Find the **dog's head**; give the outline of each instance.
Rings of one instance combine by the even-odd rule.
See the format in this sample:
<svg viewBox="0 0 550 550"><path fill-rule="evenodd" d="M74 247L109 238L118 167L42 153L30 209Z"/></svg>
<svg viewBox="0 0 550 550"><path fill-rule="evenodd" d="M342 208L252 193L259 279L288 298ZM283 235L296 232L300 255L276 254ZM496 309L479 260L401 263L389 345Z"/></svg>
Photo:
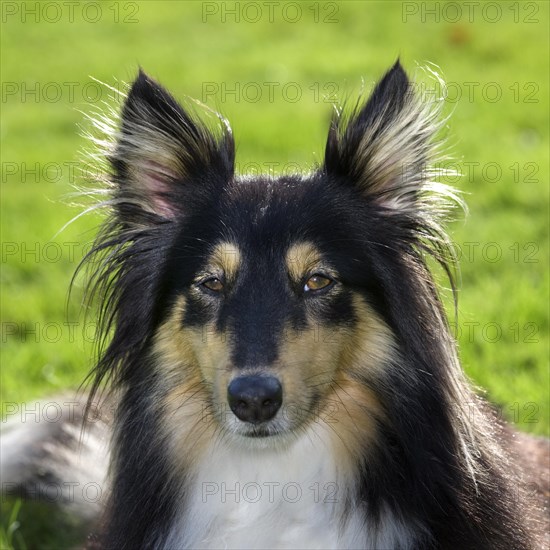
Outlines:
<svg viewBox="0 0 550 550"><path fill-rule="evenodd" d="M431 251L441 260L445 241L439 222L453 196L449 189L437 183L429 166L439 125L439 104L418 98L399 62L381 80L364 106L359 106L346 117L335 116L329 130L324 163L305 175L245 177L234 173L235 146L231 132L223 118L215 131L197 120L157 83L141 72L130 89L110 152L111 216L95 250L106 251L96 284L109 288L110 300L105 303L104 318L115 325L113 339L98 368L100 377L109 369L118 369L119 380L127 384L149 384L163 406L192 426L202 420L234 436L260 439L297 432L310 422L338 419L353 433L366 418L385 415L380 388L392 392L388 364L400 362L398 356L422 354L423 338L432 338L425 297L434 291L427 277L420 249Z"/></svg>

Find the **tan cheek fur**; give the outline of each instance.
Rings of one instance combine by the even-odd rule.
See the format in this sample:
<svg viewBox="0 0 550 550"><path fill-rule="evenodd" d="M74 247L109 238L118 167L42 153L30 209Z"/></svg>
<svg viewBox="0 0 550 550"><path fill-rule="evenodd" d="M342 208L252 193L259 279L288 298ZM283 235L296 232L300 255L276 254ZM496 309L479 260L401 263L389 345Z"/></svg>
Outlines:
<svg viewBox="0 0 550 550"><path fill-rule="evenodd" d="M361 296L355 296L353 302L358 320L356 325L350 332L343 346L338 371L326 401L327 407L331 407L330 417L333 421L334 435L340 440L335 442L342 459L358 453L363 453L374 446L377 438L377 423L375 419L386 420L383 408L372 386L367 385L369 380L375 381L382 376L388 361L396 352L396 346L390 329Z"/></svg>
<svg viewBox="0 0 550 550"><path fill-rule="evenodd" d="M154 352L157 357L157 367L161 374L158 385L154 390L156 395L155 402L159 403L161 414L165 421L165 434L172 451L171 456L182 463L178 465L185 470L189 464L194 464L195 460L212 440L220 428L216 416L218 403L212 403L213 389L217 381L217 372L221 365L226 364L227 350L225 339L206 326L201 330L183 328L182 321L185 309L185 299L181 296L170 317L158 330L154 346Z"/></svg>
<svg viewBox="0 0 550 550"><path fill-rule="evenodd" d="M312 329L298 332L286 331L286 337L281 349L277 372L283 383L286 403L292 413L285 415L295 422L306 421L313 424L315 430L321 429L326 432L343 455L353 450L359 452L359 446L364 446L370 436L373 443L376 438L376 418L384 419L384 413L375 392L368 386L358 380L375 380L381 376L386 362L395 348L391 331L362 297L356 296L353 301L358 321L355 327L332 328L320 325L310 318ZM321 395L317 410L311 410L311 399L314 393Z"/></svg>
<svg viewBox="0 0 550 550"><path fill-rule="evenodd" d="M341 361L343 370L356 373L364 380L374 380L383 376L388 360L396 356L397 352L397 347L391 330L370 305L366 302L362 296L354 295L353 304L357 319L357 324L353 329L346 343Z"/></svg>

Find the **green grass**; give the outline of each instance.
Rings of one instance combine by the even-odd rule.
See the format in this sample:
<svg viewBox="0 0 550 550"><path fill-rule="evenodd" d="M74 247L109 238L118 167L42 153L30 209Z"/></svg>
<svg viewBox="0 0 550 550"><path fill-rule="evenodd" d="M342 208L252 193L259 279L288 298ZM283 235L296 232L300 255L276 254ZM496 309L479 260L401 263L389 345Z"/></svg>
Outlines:
<svg viewBox="0 0 550 550"><path fill-rule="evenodd" d="M454 13L442 11L446 3L428 4L441 12L439 22L425 12L404 17L403 9L421 8L423 3L376 2L302 3L302 17L295 23L285 21L280 7L275 10L273 23L266 12L259 22L235 21L232 15L205 17L202 10L214 6L197 2L120 2L119 22L114 21L113 3L103 3L99 22L86 22L82 8L75 8L73 23L63 2L61 20L53 23L54 11L22 21L21 13L6 15L1 36L3 93L2 118L2 402L25 402L80 383L90 365L91 346L78 327L67 326L65 305L70 278L85 246L92 238L98 218L80 219L58 234L59 229L79 211L69 206L73 181L65 163L75 161L85 141L76 134L81 109L87 110L86 93L96 92L91 76L108 83L131 79L140 64L177 95L201 98L230 118L238 143L238 163L296 162L306 167L321 159L331 105L321 93L336 90L341 99L358 91L363 77L367 86L400 56L406 68L429 60L442 68L446 79L463 92L459 101L452 100L451 143L465 177L457 184L466 194L471 213L466 223L454 223L452 232L463 253L459 313L461 359L468 373L522 430L548 434L548 66L548 3L527 3L538 11L503 2L500 21L491 23L478 5L470 23L466 11L456 23ZM253 90L256 82L263 91L261 100L255 103L230 93L203 98L203 86L222 87ZM68 309L70 322L78 320L78 290ZM298 102L287 100L293 85L303 92ZM138 8L134 23L123 21L135 4ZM271 102L267 82L278 83ZM39 98L22 91L38 85ZM501 168L501 176L494 178L494 166ZM321 22L315 22L315 9L319 10ZM41 169L38 175L31 173L36 164ZM491 101L500 89L501 98Z"/></svg>

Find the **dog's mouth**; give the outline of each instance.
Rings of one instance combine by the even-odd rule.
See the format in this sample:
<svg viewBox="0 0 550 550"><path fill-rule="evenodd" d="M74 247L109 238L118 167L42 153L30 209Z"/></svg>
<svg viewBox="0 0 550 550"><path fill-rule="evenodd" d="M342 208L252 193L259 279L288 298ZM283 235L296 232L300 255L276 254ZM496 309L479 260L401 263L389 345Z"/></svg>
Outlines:
<svg viewBox="0 0 550 550"><path fill-rule="evenodd" d="M239 434L250 438L265 438L273 436L281 433L281 430L273 427L268 424L266 425L245 425L240 429L238 431Z"/></svg>

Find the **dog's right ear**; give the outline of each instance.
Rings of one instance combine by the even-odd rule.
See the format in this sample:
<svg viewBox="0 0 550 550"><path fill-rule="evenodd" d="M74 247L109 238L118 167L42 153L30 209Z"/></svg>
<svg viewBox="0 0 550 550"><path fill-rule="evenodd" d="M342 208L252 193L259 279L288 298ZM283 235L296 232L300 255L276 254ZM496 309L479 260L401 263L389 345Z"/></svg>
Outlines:
<svg viewBox="0 0 550 550"><path fill-rule="evenodd" d="M194 118L160 85L141 70L130 89L121 113L120 126L115 145L109 156L113 172L115 188L113 203L119 219L123 224L136 225L148 225L174 219L185 213L185 196L190 196L186 191L189 186L200 188L217 184L222 186L233 177L235 151L233 138L228 124L222 118L221 131L216 135L203 123Z"/></svg>

